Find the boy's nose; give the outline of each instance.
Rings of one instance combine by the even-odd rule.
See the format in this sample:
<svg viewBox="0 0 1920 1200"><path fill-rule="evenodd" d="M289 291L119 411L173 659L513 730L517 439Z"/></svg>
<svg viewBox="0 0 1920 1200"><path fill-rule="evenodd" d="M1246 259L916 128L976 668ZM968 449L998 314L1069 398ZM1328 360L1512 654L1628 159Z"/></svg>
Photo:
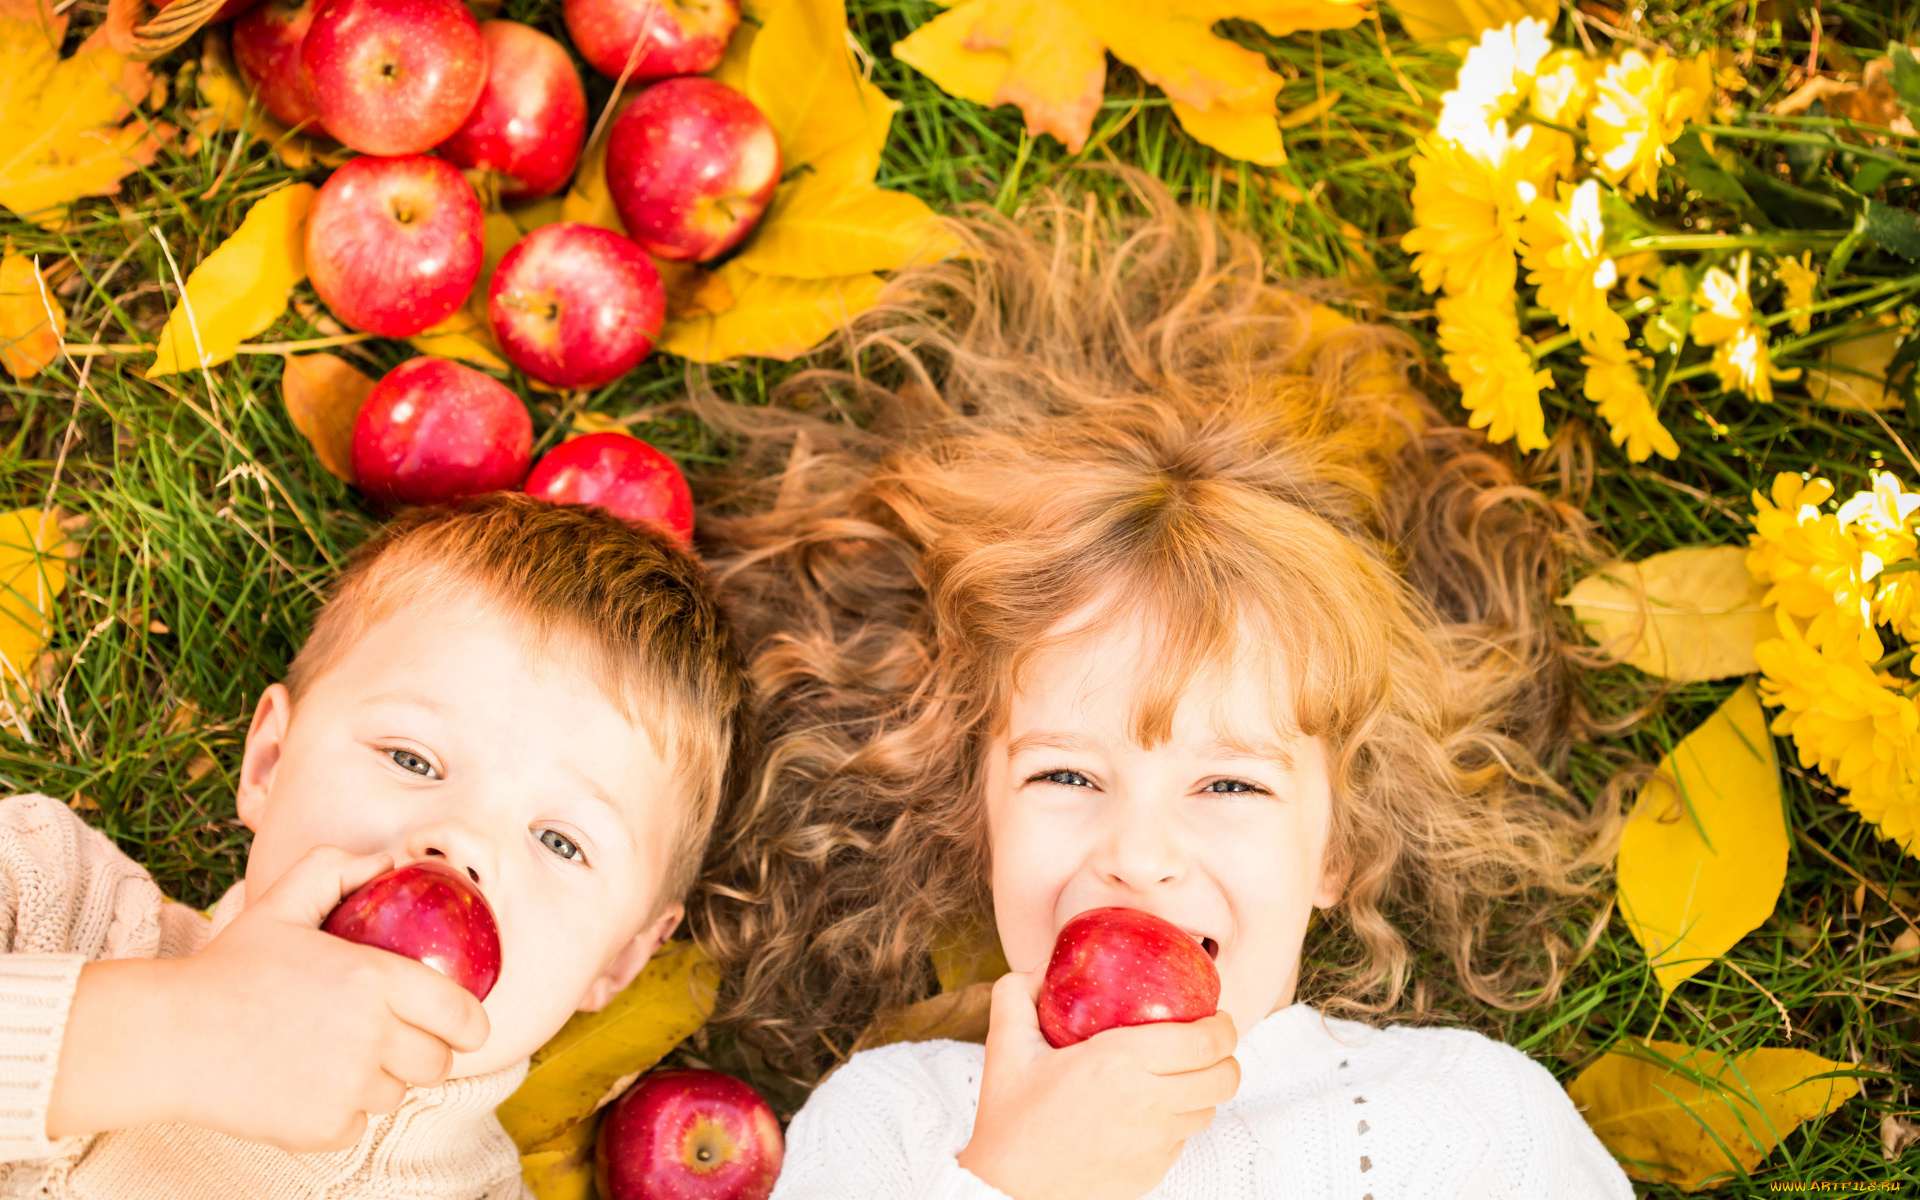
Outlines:
<svg viewBox="0 0 1920 1200"><path fill-rule="evenodd" d="M416 828L407 839L404 851L410 860L437 859L464 873L475 883L484 888L495 882L496 864L486 840L475 831L457 822L445 821Z"/></svg>

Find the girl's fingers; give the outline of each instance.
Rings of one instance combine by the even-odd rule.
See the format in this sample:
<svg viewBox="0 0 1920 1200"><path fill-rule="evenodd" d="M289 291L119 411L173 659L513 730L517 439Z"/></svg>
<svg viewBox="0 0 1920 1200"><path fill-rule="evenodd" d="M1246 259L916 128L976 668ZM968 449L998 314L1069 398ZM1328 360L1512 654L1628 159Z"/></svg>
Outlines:
<svg viewBox="0 0 1920 1200"><path fill-rule="evenodd" d="M1209 1111L1232 1100L1239 1087L1240 1069L1237 1059L1230 1057L1203 1069L1178 1075L1161 1076L1157 1082L1159 1090L1158 1098L1165 1112L1186 1113L1202 1110Z"/></svg>
<svg viewBox="0 0 1920 1200"><path fill-rule="evenodd" d="M987 1047L990 1058L1005 1054L1029 1056L1049 1048L1039 1028L1036 1003L1044 971L1010 972L995 982L992 990Z"/></svg>
<svg viewBox="0 0 1920 1200"><path fill-rule="evenodd" d="M1166 1022L1109 1030L1094 1038L1125 1039L1128 1049L1142 1068L1152 1074L1164 1076L1181 1075L1210 1067L1230 1057L1237 1045L1237 1038L1231 1018L1223 1012L1198 1021L1182 1023Z"/></svg>

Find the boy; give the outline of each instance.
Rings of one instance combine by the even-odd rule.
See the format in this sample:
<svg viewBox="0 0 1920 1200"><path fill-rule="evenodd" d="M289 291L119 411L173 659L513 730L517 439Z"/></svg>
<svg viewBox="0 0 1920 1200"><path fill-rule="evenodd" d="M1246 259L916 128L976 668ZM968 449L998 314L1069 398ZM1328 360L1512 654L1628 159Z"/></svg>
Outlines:
<svg viewBox="0 0 1920 1200"><path fill-rule="evenodd" d="M145 872L53 799L23 795L0 803L0 1156L0 1197L524 1197L516 1154L492 1111L523 1079L527 1057L577 1009L598 1009L624 988L678 923L718 807L745 685L736 650L702 567L674 546L602 512L500 494L402 516L354 557L282 683L266 689L247 735L237 795L239 817L254 833L244 877L206 917L163 899ZM499 918L504 969L485 1004L421 963L324 934L318 927L340 898L393 864L439 858L477 882Z"/></svg>

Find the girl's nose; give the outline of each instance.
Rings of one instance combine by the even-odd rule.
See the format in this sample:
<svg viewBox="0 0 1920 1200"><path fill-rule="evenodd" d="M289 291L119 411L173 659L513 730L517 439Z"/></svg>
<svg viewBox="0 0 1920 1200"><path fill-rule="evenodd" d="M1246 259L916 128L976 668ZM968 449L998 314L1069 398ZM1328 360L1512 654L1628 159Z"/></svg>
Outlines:
<svg viewBox="0 0 1920 1200"><path fill-rule="evenodd" d="M417 827L407 838L404 851L409 860L436 859L467 875L473 882L485 889L497 879L497 858L488 839L464 822L453 820L441 820Z"/></svg>
<svg viewBox="0 0 1920 1200"><path fill-rule="evenodd" d="M1162 805L1149 801L1114 805L1109 813L1109 827L1094 866L1105 883L1132 891L1147 891L1179 883L1186 873L1188 858L1171 816Z"/></svg>

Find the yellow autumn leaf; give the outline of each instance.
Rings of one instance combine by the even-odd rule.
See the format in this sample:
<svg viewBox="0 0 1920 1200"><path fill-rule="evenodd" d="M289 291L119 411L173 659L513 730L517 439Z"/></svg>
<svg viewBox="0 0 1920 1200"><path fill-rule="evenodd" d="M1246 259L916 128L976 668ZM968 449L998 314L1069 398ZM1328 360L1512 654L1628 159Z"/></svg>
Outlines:
<svg viewBox="0 0 1920 1200"><path fill-rule="evenodd" d="M595 1200L594 1151L598 1120L591 1116L571 1125L553 1139L525 1151L520 1155L522 1179L537 1200Z"/></svg>
<svg viewBox="0 0 1920 1200"><path fill-rule="evenodd" d="M187 278L185 292L158 337L156 359L146 375L147 379L229 361L242 341L268 328L285 309L292 287L306 276L304 245L306 216L316 190L311 184L297 183L269 194L254 204L236 231L200 263Z"/></svg>
<svg viewBox="0 0 1920 1200"><path fill-rule="evenodd" d="M698 316L719 314L734 306L736 299L724 280L717 271L710 271L696 264L659 260L656 265L666 296L668 320L683 320Z"/></svg>
<svg viewBox="0 0 1920 1200"><path fill-rule="evenodd" d="M893 1043L942 1039L980 1043L985 1041L991 1004L992 983L980 982L918 1002L902 1010L877 1017L857 1038L853 1047L855 1052Z"/></svg>
<svg viewBox="0 0 1920 1200"><path fill-rule="evenodd" d="M55 17L39 0L0 0L0 131L0 205L49 229L63 225L69 203L81 197L114 194L123 176L151 162L158 149L174 132L171 126L142 117L136 110L151 88L151 75L144 65L129 62L106 44L104 31L95 31L69 59L58 54L67 26L66 11Z"/></svg>
<svg viewBox="0 0 1920 1200"><path fill-rule="evenodd" d="M617 1093L615 1089L652 1066L704 1023L713 1006L720 970L694 943L673 941L656 953L632 984L599 1013L577 1013L532 1058L527 1078L496 1113L523 1153L550 1142L586 1118Z"/></svg>
<svg viewBox="0 0 1920 1200"><path fill-rule="evenodd" d="M67 581L67 558L76 551L60 527L60 510L20 509L0 514L0 694L18 695L32 688L32 662L42 651L51 632L51 608Z"/></svg>
<svg viewBox="0 0 1920 1200"><path fill-rule="evenodd" d="M877 275L865 274L815 280L758 275L740 266L736 260L714 272L735 296L735 306L716 314L667 322L658 345L669 352L695 361L710 362L751 355L790 361L817 345L855 313L873 305L885 284Z"/></svg>
<svg viewBox="0 0 1920 1200"><path fill-rule="evenodd" d="M843 0L789 0L772 11L752 44L746 71L746 94L768 119L780 143L783 172L818 165L841 150L840 166L848 177L870 182L876 171L897 105L860 74L847 39L846 15Z"/></svg>
<svg viewBox="0 0 1920 1200"><path fill-rule="evenodd" d="M761 25L750 13L748 19L743 20L736 27L721 60L708 76L744 95L748 92L747 69Z"/></svg>
<svg viewBox="0 0 1920 1200"><path fill-rule="evenodd" d="M1788 844L1778 771L1769 727L1751 683L1740 688L1709 718L1676 744L1641 791L1622 832L1616 870L1619 908L1626 924L1644 950L1662 991L1666 993L1722 955L1771 915L1784 883Z"/></svg>
<svg viewBox="0 0 1920 1200"><path fill-rule="evenodd" d="M242 131L251 139L267 143L288 167L301 171L316 161L335 167L350 155L329 138L309 136L315 127L306 125L300 133L291 132L253 99L232 58L225 25L212 25L204 33L199 72L195 75L196 90L207 106L193 111L195 133L202 138Z"/></svg>
<svg viewBox="0 0 1920 1200"><path fill-rule="evenodd" d="M935 261L957 248L930 208L916 196L882 189L868 182L808 174L782 187L769 208L763 225L735 261L757 274L820 280L864 271L893 270L918 262Z"/></svg>
<svg viewBox="0 0 1920 1200"><path fill-rule="evenodd" d="M475 316L470 307L463 305L445 320L416 335L408 337L406 341L422 353L457 360L487 370L505 372L512 369L502 356L485 319Z"/></svg>
<svg viewBox="0 0 1920 1200"><path fill-rule="evenodd" d="M59 355L66 325L64 309L46 286L32 259L14 253L10 238L0 258L0 363L17 381L31 378Z"/></svg>
<svg viewBox="0 0 1920 1200"><path fill-rule="evenodd" d="M617 213L606 180L605 161L608 138L604 132L599 140L583 153L573 181L561 203L558 221L587 223L626 236L626 230Z"/></svg>
<svg viewBox="0 0 1920 1200"><path fill-rule="evenodd" d="M1255 22L1276 37L1303 31L1345 29L1358 24L1370 11L1366 0L1185 0L1181 7L1195 14L1214 13L1213 20L1234 16Z"/></svg>
<svg viewBox="0 0 1920 1200"><path fill-rule="evenodd" d="M1736 1054L1731 1059L1717 1052L1678 1043L1630 1041L1600 1058L1569 1084L1566 1091L1598 1137L1636 1180L1671 1184L1687 1192L1735 1181L1760 1165L1784 1137L1806 1121L1825 1117L1860 1091L1856 1078L1819 1076L1856 1069L1854 1064L1835 1063L1803 1050L1767 1047Z"/></svg>
<svg viewBox="0 0 1920 1200"><path fill-rule="evenodd" d="M1275 115L1274 100L1283 80L1269 68L1264 56L1214 34L1212 24L1231 13L1204 11L1191 15L1164 0L1107 0L1088 2L1074 2L1086 26L1111 52L1176 101L1203 112L1219 107L1236 108L1263 103L1269 116Z"/></svg>
<svg viewBox="0 0 1920 1200"><path fill-rule="evenodd" d="M1821 362L1805 367L1801 384L1814 402L1852 411L1888 411L1902 407L1903 402L1899 390L1890 386L1887 378L1892 360L1906 334L1896 323L1866 335L1820 346Z"/></svg>
<svg viewBox="0 0 1920 1200"><path fill-rule="evenodd" d="M1176 100L1170 105L1175 117L1191 137L1232 157L1261 165L1281 165L1287 161L1281 129L1274 117L1272 105L1237 108L1218 106L1210 110L1199 110Z"/></svg>
<svg viewBox="0 0 1920 1200"><path fill-rule="evenodd" d="M537 229L563 220L564 207L568 192L507 205L506 211L522 234L530 233Z"/></svg>
<svg viewBox="0 0 1920 1200"><path fill-rule="evenodd" d="M960 929L938 943L930 954L942 992L955 992L976 983L992 983L1010 970L998 937L997 930L990 921Z"/></svg>
<svg viewBox="0 0 1920 1200"><path fill-rule="evenodd" d="M1755 582L1746 565L1747 549L1736 546L1686 548L1657 554L1641 561L1610 563L1580 581L1562 600L1596 642L1615 654L1625 650L1624 661L1652 675L1683 683L1751 674L1758 669L1752 647L1775 633L1771 609L1761 602L1767 586Z"/></svg>
<svg viewBox="0 0 1920 1200"><path fill-rule="evenodd" d="M479 322L490 327L488 313L488 300L492 281L500 261L524 234L512 215L501 211L488 211L483 218L483 265L465 306Z"/></svg>
<svg viewBox="0 0 1920 1200"><path fill-rule="evenodd" d="M1409 36L1421 41L1436 41L1459 37L1473 37L1488 29L1498 28L1526 17L1533 17L1552 22L1560 8L1556 0L1386 0L1399 16Z"/></svg>
<svg viewBox="0 0 1920 1200"><path fill-rule="evenodd" d="M354 426L359 411L377 382L338 356L324 353L287 356L282 379L282 398L293 424L312 446L323 466L332 474L346 483L354 482L351 447Z"/></svg>
<svg viewBox="0 0 1920 1200"><path fill-rule="evenodd" d="M1000 85L1012 68L1012 59L1005 51L994 49L969 49L966 44L979 11L971 2L936 16L893 45L893 56L929 77L948 94L989 107L996 105Z"/></svg>

